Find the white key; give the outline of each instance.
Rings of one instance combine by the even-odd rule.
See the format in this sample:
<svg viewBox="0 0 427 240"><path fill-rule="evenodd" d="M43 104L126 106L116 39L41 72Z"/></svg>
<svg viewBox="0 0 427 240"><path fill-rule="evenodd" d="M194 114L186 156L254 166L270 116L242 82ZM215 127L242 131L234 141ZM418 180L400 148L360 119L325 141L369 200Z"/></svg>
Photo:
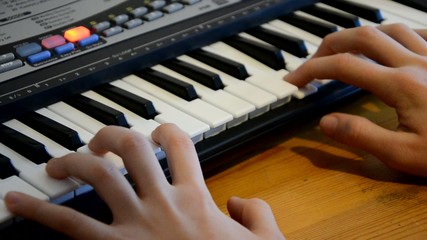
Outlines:
<svg viewBox="0 0 427 240"><path fill-rule="evenodd" d="M282 105L290 100L291 95L298 90L297 87L283 80L283 78L288 72L285 70L275 71L254 59L232 47L219 42L212 45L211 46L219 52L223 53L225 58L234 59L238 58L240 62L244 64L248 72L251 76L245 80L250 83L271 93L277 97L278 102L273 105L272 104L273 108Z"/></svg>
<svg viewBox="0 0 427 240"><path fill-rule="evenodd" d="M24 124L14 119L15 120L11 120L4 123L3 124L29 137L45 145L47 152L53 157L61 157L71 152L71 151L62 146L36 131Z"/></svg>
<svg viewBox="0 0 427 240"><path fill-rule="evenodd" d="M45 194L32 186L17 176L12 176L5 179L1 179L0 182L0 198L3 200L7 192L14 191L20 192L24 193L41 200L48 201L49 197Z"/></svg>
<svg viewBox="0 0 427 240"><path fill-rule="evenodd" d="M206 132L204 136L208 137L212 136L226 129L226 124L233 119L232 115L223 111L220 109L203 101L200 99L196 99L191 101L187 101L145 80L134 75L131 75L123 78L123 80L133 85L141 90L152 94L157 96L166 102L184 112L204 122L210 126L210 131Z"/></svg>
<svg viewBox="0 0 427 240"><path fill-rule="evenodd" d="M123 113L128 122L131 126L131 128L142 134L150 140L152 149L155 153L159 153L161 150L159 146L153 142L151 135L152 131L160 125L160 124L152 120L147 120L143 118L123 107L97 93L93 91L89 91L82 93L82 95L115 109Z"/></svg>
<svg viewBox="0 0 427 240"><path fill-rule="evenodd" d="M387 0L370 0L362 3L371 6L372 6L381 10L385 19L381 24L403 23L407 25L412 28L426 28L426 14L420 11L420 12L414 9L410 9L400 4ZM360 1L348 0L348 1L360 3Z"/></svg>
<svg viewBox="0 0 427 240"><path fill-rule="evenodd" d="M47 107L48 109L69 120L75 124L88 131L93 134L95 134L101 129L106 126L106 125L91 117L85 114L71 106L63 102L58 102Z"/></svg>
<svg viewBox="0 0 427 240"><path fill-rule="evenodd" d="M20 172L19 177L28 182L44 193L49 196L50 201L56 203L61 203L70 199L74 197L74 190L78 189L81 186L70 178L58 180L50 177L45 170L46 164L44 163L36 166L24 169Z"/></svg>
<svg viewBox="0 0 427 240"><path fill-rule="evenodd" d="M70 128L77 132L80 138L83 142L83 143L88 144L91 139L92 139L94 135L86 130L77 125L69 120L65 118L46 108L43 108L36 111L36 112L44 116L62 124L65 126Z"/></svg>
<svg viewBox="0 0 427 240"><path fill-rule="evenodd" d="M51 178L45 170L45 164L38 165L27 159L18 153L12 150L6 146L0 143L0 150L2 154L9 158L14 166L19 172L19 177L21 178L47 195L50 199L50 201L59 203L70 199L74 197L73 191L79 187L77 183L70 178L62 179L60 180Z"/></svg>
<svg viewBox="0 0 427 240"><path fill-rule="evenodd" d="M166 67L159 65L151 67L158 71L193 85L197 93L201 99L229 113L233 115L234 120L229 122L227 126L230 127L235 126L247 120L249 113L255 110L255 106L222 90L213 90L174 71Z"/></svg>
<svg viewBox="0 0 427 240"><path fill-rule="evenodd" d="M270 110L270 105L277 102L277 97L270 93L253 85L235 78L216 69L204 63L185 55L178 57L179 60L189 63L215 73L219 75L225 87L223 90L232 94L256 106L256 110L250 113L250 118L253 118L262 114Z"/></svg>
<svg viewBox="0 0 427 240"><path fill-rule="evenodd" d="M113 85L134 94L145 98L151 100L155 108L158 113L159 114L155 116L154 120L160 123L173 123L177 125L180 129L188 134L192 139L195 143L203 139L203 134L210 130L209 126L205 123L169 105L159 98L148 93L138 89L122 80L118 80L110 83Z"/></svg>

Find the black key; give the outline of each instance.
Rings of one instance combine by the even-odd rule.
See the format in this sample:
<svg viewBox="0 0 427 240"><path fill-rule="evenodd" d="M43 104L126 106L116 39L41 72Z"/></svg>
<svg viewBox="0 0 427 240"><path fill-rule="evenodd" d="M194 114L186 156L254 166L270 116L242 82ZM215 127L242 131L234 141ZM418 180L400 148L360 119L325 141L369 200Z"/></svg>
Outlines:
<svg viewBox="0 0 427 240"><path fill-rule="evenodd" d="M94 89L94 91L115 102L134 113L146 119L154 119L157 113L152 102L144 98L112 85L110 84L106 84Z"/></svg>
<svg viewBox="0 0 427 240"><path fill-rule="evenodd" d="M384 19L380 10L376 8L362 4L354 2L345 1L339 0L323 0L322 2L326 4L334 7L346 12L351 13L355 15L373 22L377 23L381 23ZM408 0L403 0L406 1Z"/></svg>
<svg viewBox="0 0 427 240"><path fill-rule="evenodd" d="M49 138L68 149L76 151L79 148L84 145L76 131L55 121L35 112L30 112L18 118L18 120Z"/></svg>
<svg viewBox="0 0 427 240"><path fill-rule="evenodd" d="M289 14L291 15L286 15L279 17L279 19L288 23L304 30L320 37L323 38L327 35L334 32L338 31L338 29L335 25L307 18L293 14Z"/></svg>
<svg viewBox="0 0 427 240"><path fill-rule="evenodd" d="M10 159L7 157L1 154L0 155L0 179L5 179L12 176L16 175L16 177L19 173L19 172L13 165Z"/></svg>
<svg viewBox="0 0 427 240"><path fill-rule="evenodd" d="M246 32L253 36L271 44L285 51L298 57L303 58L308 56L308 52L305 44L303 40L284 34L264 28L260 27L256 27L249 30Z"/></svg>
<svg viewBox="0 0 427 240"><path fill-rule="evenodd" d="M165 66L191 79L201 84L214 90L224 89L224 86L219 75L198 67L182 61L174 59L176 60L171 60L162 64Z"/></svg>
<svg viewBox="0 0 427 240"><path fill-rule="evenodd" d="M359 18L356 16L344 13L333 11L329 9L323 8L313 5L301 9L302 11L322 19L336 24L345 28L350 28L362 26L361 25Z"/></svg>
<svg viewBox="0 0 427 240"><path fill-rule="evenodd" d="M192 85L175 78L152 69L148 69L141 72L137 73L137 75L159 87L176 95L188 101L192 101L198 98L196 91Z"/></svg>
<svg viewBox="0 0 427 240"><path fill-rule="evenodd" d="M35 163L38 164L44 163L48 161L52 158L48 152L43 144L17 131L6 126L1 124L0 127L0 142L21 155Z"/></svg>
<svg viewBox="0 0 427 240"><path fill-rule="evenodd" d="M130 127L123 113L103 104L84 96L80 95L77 95L73 97L65 100L64 102L99 121L107 125L115 125L125 127Z"/></svg>
<svg viewBox="0 0 427 240"><path fill-rule="evenodd" d="M229 45L235 48L253 58L263 63L271 68L275 70L285 69L285 62L281 50L273 46L268 45L238 36L234 36L225 39L224 42Z"/></svg>
<svg viewBox="0 0 427 240"><path fill-rule="evenodd" d="M243 80L244 80L249 77L249 75L244 65L235 61L223 57L203 50L198 50L188 53L188 55L210 66L230 75L238 79Z"/></svg>
<svg viewBox="0 0 427 240"><path fill-rule="evenodd" d="M427 12L427 2L424 0L392 0L394 1L405 5L422 11Z"/></svg>

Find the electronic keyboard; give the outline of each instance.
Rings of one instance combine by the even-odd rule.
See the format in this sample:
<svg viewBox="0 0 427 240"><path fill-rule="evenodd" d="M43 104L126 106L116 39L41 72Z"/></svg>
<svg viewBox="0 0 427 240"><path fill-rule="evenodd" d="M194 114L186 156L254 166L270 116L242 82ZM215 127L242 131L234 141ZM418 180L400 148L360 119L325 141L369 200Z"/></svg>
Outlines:
<svg viewBox="0 0 427 240"><path fill-rule="evenodd" d="M204 173L207 177L236 163L230 156L235 157L251 151L248 145L279 129L289 129L312 120L363 93L360 89L332 80L316 80L301 89L281 80L287 73L294 70L314 54L324 36L337 31L358 26L403 23L414 28L427 27L427 5L420 0L405 1L377 0L364 1L348 0L298 0L164 0L141 1L132 0L92 1L61 0L57 1L0 1L0 239L66 239L61 235L32 222L15 217L4 206L3 197L9 191L22 191L38 198L58 204L66 205L106 222L112 220L108 209L91 187L73 179L56 180L47 176L44 167L50 158L62 156L71 152L89 152L87 144L97 131L106 125L117 125L136 130L151 140L152 147L167 177L169 176L165 153L151 139L151 132L162 123L174 122L190 136L196 147ZM120 157L107 153L106 159L111 160L126 177L127 172Z"/></svg>

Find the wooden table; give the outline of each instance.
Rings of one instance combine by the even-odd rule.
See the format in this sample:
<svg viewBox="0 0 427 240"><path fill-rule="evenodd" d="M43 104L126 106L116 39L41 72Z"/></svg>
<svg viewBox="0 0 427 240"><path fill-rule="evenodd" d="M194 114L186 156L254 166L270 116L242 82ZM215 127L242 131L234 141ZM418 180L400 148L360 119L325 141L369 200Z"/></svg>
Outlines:
<svg viewBox="0 0 427 240"><path fill-rule="evenodd" d="M318 118L290 135L278 132L276 137L261 152L257 147L252 155L246 157L245 161L207 179L207 184L218 206L225 212L227 199L234 195L246 198L261 198L268 202L273 210L280 228L288 240L299 239L427 239L427 179L414 177L389 169L374 157L360 150L353 149L333 141L322 135L317 126ZM365 95L338 111L362 115L389 129L394 129L397 125L394 110L389 108L371 95Z"/></svg>

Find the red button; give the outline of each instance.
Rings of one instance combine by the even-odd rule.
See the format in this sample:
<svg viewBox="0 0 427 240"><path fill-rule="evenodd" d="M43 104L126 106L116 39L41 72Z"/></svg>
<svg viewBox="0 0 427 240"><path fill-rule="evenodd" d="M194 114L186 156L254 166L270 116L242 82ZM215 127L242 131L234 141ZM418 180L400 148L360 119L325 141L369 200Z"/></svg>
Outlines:
<svg viewBox="0 0 427 240"><path fill-rule="evenodd" d="M62 36L58 35L54 35L54 36L49 37L45 39L43 39L41 43L43 47L47 49L51 49L64 44L66 43L66 41Z"/></svg>
<svg viewBox="0 0 427 240"><path fill-rule="evenodd" d="M67 30L64 34L65 39L70 42L74 43L77 42L82 39L86 38L90 36L90 30L87 28L83 26L81 26Z"/></svg>

